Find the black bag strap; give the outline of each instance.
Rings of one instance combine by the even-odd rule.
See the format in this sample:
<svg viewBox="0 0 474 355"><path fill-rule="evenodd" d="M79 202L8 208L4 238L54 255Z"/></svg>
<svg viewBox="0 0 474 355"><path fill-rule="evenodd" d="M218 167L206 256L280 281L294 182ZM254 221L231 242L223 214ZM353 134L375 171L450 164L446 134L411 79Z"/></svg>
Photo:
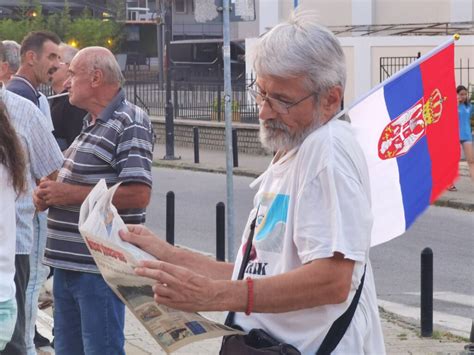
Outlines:
<svg viewBox="0 0 474 355"><path fill-rule="evenodd" d="M316 355L329 355L335 349L346 332L350 324L353 317L358 304L364 283L366 270L366 265L361 280L361 281L357 290L350 305L346 311L334 322L326 335L317 352L316 351Z"/></svg>
<svg viewBox="0 0 474 355"><path fill-rule="evenodd" d="M251 223L250 228L249 236L247 242L246 247L238 275L237 280L242 280L245 272L245 269L249 261L255 229L256 222L258 211ZM229 312L227 316L224 324L228 326L232 326L234 320L235 314L235 312Z"/></svg>

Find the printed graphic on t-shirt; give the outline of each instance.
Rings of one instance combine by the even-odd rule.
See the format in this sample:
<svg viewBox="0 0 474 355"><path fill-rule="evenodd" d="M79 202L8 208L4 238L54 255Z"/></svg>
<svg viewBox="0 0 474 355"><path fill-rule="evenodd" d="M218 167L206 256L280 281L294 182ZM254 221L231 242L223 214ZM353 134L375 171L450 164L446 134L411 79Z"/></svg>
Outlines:
<svg viewBox="0 0 474 355"><path fill-rule="evenodd" d="M261 197L256 224L255 244L258 245L259 250L278 253L282 251L284 233L285 233L288 211L289 196L281 194L265 193Z"/></svg>

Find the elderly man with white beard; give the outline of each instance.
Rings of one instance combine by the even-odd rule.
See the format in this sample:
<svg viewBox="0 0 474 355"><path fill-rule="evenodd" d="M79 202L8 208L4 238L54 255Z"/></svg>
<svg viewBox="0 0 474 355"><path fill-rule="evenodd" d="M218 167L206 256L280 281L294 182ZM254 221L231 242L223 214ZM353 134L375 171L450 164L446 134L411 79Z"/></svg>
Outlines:
<svg viewBox="0 0 474 355"><path fill-rule="evenodd" d="M142 262L136 270L137 275L155 278L154 295L156 303L187 311L230 311L227 323L249 332L252 328L262 329L279 342L290 344L303 354L384 354L385 350L378 311L373 275L369 260L370 239L372 224L369 178L365 159L348 122L332 119L340 110L346 75L344 54L334 34L317 24L312 12L295 12L287 23L279 24L259 39L254 49L253 63L257 79L249 92L259 107L261 143L276 154L268 168L255 184L259 184L235 263L217 262L202 255L174 247L159 239L145 227L128 225L128 231L121 231L121 237L156 256L160 260ZM221 354L234 354L237 349L224 340Z"/></svg>

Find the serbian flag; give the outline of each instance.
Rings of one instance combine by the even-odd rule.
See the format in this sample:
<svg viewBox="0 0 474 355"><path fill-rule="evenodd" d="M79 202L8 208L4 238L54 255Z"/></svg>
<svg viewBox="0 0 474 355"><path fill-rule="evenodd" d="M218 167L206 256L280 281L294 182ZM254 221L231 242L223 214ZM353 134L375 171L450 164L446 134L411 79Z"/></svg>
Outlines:
<svg viewBox="0 0 474 355"><path fill-rule="evenodd" d="M458 130L457 96L455 91L454 64L454 39L441 45L372 90L364 97L350 107L347 111L357 138L365 154L368 165L371 183L372 207L374 222L372 233L372 246L377 245L403 234L414 222L439 196L457 178L460 153Z"/></svg>

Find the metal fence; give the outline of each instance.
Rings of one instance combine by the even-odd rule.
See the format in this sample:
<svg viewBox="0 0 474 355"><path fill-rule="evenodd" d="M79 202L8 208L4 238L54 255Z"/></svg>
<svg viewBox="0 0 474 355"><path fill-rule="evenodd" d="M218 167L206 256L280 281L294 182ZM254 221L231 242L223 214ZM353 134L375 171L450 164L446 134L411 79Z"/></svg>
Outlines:
<svg viewBox="0 0 474 355"><path fill-rule="evenodd" d="M200 120L211 121L224 121L224 91L223 83L209 82L177 81L173 81L171 88L173 105L175 118ZM124 86L127 99L137 105L141 107L151 115L160 116L165 116L166 92L165 87L160 85L158 78L158 73L146 71L137 71L132 76L128 75L128 79ZM250 78L246 80L232 83L232 98L231 105L233 121L237 122L252 123L258 123L258 111L257 107L250 99L247 94L247 87L250 83L252 79Z"/></svg>
<svg viewBox="0 0 474 355"><path fill-rule="evenodd" d="M420 57L420 52L418 52L418 56L406 57L380 57L380 82L385 80L394 74L410 64ZM472 66L469 58L465 59L461 58L455 64L455 69L456 81L458 84L462 84L469 88L474 87L474 81L473 83L474 73L474 66ZM472 92L472 89L469 90Z"/></svg>
<svg viewBox="0 0 474 355"><path fill-rule="evenodd" d="M224 121L224 86L222 81L218 83L206 81L201 82L183 81L173 81L171 87L172 98L175 118L211 121ZM127 100L144 109L149 115L158 116L165 116L166 94L165 86L160 84L157 71L141 70L125 72L126 81L123 87ZM233 122L258 123L258 109L256 105L247 94L247 88L253 78L249 78L244 81L240 80L232 84L232 98L231 105ZM50 86L41 85L40 90L47 96L53 95Z"/></svg>
<svg viewBox="0 0 474 355"><path fill-rule="evenodd" d="M474 66L471 66L470 59L464 60L460 58L458 63L455 67L456 72L457 76L456 78L458 83L463 85L470 90L471 93L474 92Z"/></svg>
<svg viewBox="0 0 474 355"><path fill-rule="evenodd" d="M420 57L421 53L419 51L417 56L392 57L380 57L380 82L382 82L394 74L410 64Z"/></svg>

